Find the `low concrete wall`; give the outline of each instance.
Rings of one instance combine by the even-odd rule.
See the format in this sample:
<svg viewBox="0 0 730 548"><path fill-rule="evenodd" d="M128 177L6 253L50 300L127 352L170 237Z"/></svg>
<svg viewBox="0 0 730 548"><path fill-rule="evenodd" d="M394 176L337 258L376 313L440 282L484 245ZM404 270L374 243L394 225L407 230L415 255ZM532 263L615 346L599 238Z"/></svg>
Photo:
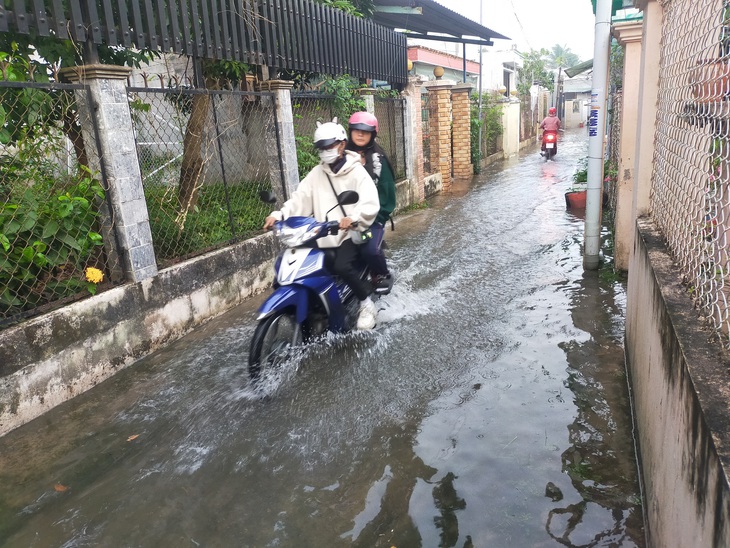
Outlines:
<svg viewBox="0 0 730 548"><path fill-rule="evenodd" d="M730 489L726 472L730 461L730 427L728 359L722 352L719 343L709 341L710 333L702 329L698 316L666 250L660 233L649 219L638 220L629 270L626 328L626 349L636 426L643 489L646 530L649 546L674 547L711 547L730 546Z"/></svg>
<svg viewBox="0 0 730 548"><path fill-rule="evenodd" d="M409 178L396 183L396 207L395 212L396 214L406 208L419 202L418 195L419 195L417 186ZM428 197L434 195L442 190L442 182L441 173L426 176L424 180L424 197Z"/></svg>
<svg viewBox="0 0 730 548"><path fill-rule="evenodd" d="M0 436L92 387L138 359L181 337L210 319L230 309L271 282L271 266L278 249L278 243L269 233L225 249L204 255L160 272L158 276L141 282L118 287L0 332Z"/></svg>

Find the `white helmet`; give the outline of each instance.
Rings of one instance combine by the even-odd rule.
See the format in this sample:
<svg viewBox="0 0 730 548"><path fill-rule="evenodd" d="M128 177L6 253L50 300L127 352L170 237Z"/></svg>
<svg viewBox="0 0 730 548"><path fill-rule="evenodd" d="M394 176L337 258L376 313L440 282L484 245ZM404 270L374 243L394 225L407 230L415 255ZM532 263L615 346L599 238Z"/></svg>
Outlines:
<svg viewBox="0 0 730 548"><path fill-rule="evenodd" d="M317 128L314 134L314 144L317 149L326 149L336 142L347 140L347 134L343 126L337 123L337 119L336 117L330 122L323 123L317 121Z"/></svg>

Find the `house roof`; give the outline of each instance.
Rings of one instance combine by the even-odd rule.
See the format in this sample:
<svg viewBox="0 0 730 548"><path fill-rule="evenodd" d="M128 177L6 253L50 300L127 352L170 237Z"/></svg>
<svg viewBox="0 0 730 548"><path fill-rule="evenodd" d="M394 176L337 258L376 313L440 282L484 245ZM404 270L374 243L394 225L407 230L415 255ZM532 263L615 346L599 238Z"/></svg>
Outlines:
<svg viewBox="0 0 730 548"><path fill-rule="evenodd" d="M493 39L500 39L509 40L509 38L467 18L439 4L433 0L374 0L376 11L373 18L376 23L394 29L402 29L406 31L409 38L425 39L479 44L491 46ZM382 11L384 8L389 11Z"/></svg>
<svg viewBox="0 0 730 548"><path fill-rule="evenodd" d="M434 66L440 66L460 71L463 70L463 59L460 57L422 46L408 46L408 59L412 61ZM466 64L467 72L471 74L478 74L480 65L476 62L467 59Z"/></svg>
<svg viewBox="0 0 730 548"><path fill-rule="evenodd" d="M593 59L580 63L572 67L565 69L565 73L570 79L577 75L592 69L593 67Z"/></svg>

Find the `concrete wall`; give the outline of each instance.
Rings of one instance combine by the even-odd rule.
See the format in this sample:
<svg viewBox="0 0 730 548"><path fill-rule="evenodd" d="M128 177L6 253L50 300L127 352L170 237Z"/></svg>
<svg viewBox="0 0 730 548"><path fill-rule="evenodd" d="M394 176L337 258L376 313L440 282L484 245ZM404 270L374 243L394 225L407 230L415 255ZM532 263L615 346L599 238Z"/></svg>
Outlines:
<svg viewBox="0 0 730 548"><path fill-rule="evenodd" d="M230 309L271 282L271 264L279 245L272 235L267 234L222 250L210 253L162 271L156 277L118 287L3 331L0 338L0 436L99 383L136 360L179 338L214 317Z"/></svg>
<svg viewBox="0 0 730 548"><path fill-rule="evenodd" d="M629 272L626 326L626 347L641 469L648 545L659 547L730 547L730 489L726 472L730 461L730 447L727 442L730 429L728 358L722 354L718 343L709 340L709 332L702 329L689 297L665 248L659 231L648 218L640 218L637 223Z"/></svg>
<svg viewBox="0 0 730 548"><path fill-rule="evenodd" d="M503 114L502 118L503 132L502 137L503 157L506 158L518 153L520 149L520 102L508 102L503 104Z"/></svg>

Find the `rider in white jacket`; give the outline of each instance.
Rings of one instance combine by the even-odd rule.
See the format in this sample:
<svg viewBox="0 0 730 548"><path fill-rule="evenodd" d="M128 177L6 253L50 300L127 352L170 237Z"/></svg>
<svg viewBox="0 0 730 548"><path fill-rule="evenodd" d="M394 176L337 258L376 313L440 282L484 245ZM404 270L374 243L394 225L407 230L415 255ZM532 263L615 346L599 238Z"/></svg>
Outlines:
<svg viewBox="0 0 730 548"><path fill-rule="evenodd" d="M291 196L278 211L272 212L265 220L264 229L270 229L276 221L293 216L311 216L318 221L339 220L339 234L317 240L318 247L336 249L333 270L350 286L361 303L357 329L370 329L374 327L377 310L370 298L372 287L368 280L361 280L356 264L359 250L351 238L353 231L356 237L369 228L379 212L380 204L376 186L362 164L359 154L345 150L347 135L343 127L334 120L318 126L314 138L321 160L299 184ZM346 190L354 190L360 195L357 204L338 206L337 195Z"/></svg>

